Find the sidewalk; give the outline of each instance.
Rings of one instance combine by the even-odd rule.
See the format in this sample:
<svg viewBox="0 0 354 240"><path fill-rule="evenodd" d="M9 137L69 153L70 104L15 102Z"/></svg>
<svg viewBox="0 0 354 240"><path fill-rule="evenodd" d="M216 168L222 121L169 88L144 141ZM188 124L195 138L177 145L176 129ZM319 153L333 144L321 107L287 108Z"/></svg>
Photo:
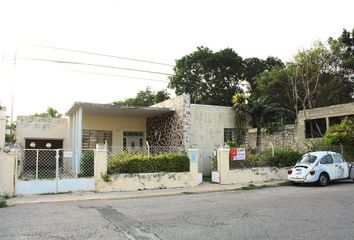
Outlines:
<svg viewBox="0 0 354 240"><path fill-rule="evenodd" d="M64 202L85 201L98 200L118 200L125 199L142 198L153 197L172 196L184 194L199 194L204 193L219 192L230 191L238 189L244 186L248 186L250 184L238 184L224 185L216 184L208 182L204 182L197 187L183 188L162 189L152 190L146 190L123 192L110 192L106 193L86 192L65 193L61 194L41 195L27 195L19 196L7 200L7 203L9 206L26 204L47 203ZM254 185L275 185L285 181L274 181L270 182L255 183Z"/></svg>

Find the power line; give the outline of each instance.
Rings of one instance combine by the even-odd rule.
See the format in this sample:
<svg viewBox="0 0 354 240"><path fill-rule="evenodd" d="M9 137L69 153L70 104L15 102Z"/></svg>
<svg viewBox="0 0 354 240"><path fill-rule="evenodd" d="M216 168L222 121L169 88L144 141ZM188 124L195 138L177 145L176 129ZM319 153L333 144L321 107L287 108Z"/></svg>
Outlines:
<svg viewBox="0 0 354 240"><path fill-rule="evenodd" d="M65 48L54 47L41 45L33 44L28 44L36 47L53 49L57 50L73 52L85 54L87 54L99 56L114 58L122 59L132 61L142 62L147 63L161 65L167 66L174 67L174 65L165 63L158 62L147 60L132 58L125 57L98 53L86 51L69 49Z"/></svg>
<svg viewBox="0 0 354 240"><path fill-rule="evenodd" d="M36 61L49 62L53 63L66 64L79 65L83 65L97 67L106 68L110 68L124 70L131 71L148 73L153 74L164 75L168 76L172 76L172 74L168 73L153 71L138 69L132 68L120 67L108 65L96 64L80 62L69 61L55 60L49 59L31 58L25 58L21 57L23 58L16 58L18 59Z"/></svg>
<svg viewBox="0 0 354 240"><path fill-rule="evenodd" d="M78 72L91 74L102 75L111 76L127 78L141 80L155 81L160 82L169 82L168 80L156 79L148 78L132 77L134 76L121 75L117 74L103 73L98 72L84 71L71 69L68 71L73 71Z"/></svg>

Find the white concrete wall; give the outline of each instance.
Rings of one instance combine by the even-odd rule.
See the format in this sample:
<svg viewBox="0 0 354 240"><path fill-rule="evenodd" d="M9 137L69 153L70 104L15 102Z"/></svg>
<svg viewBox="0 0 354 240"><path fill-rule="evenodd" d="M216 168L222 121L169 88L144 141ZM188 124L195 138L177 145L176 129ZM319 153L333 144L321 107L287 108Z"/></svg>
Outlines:
<svg viewBox="0 0 354 240"><path fill-rule="evenodd" d="M211 175L211 169L210 158L217 145L224 145L224 128L235 128L235 123L234 112L231 107L215 106L207 105L191 104L191 113L190 136L190 141L192 145L197 145L199 150L199 172L203 172L203 175Z"/></svg>
<svg viewBox="0 0 354 240"><path fill-rule="evenodd" d="M229 184L236 183L234 184L243 183L249 183L266 182L274 180L287 180L287 168L264 167L263 167L258 167L260 168L252 168L240 169L230 170L228 173L228 182Z"/></svg>
<svg viewBox="0 0 354 240"><path fill-rule="evenodd" d="M15 154L13 153L4 153L1 149L0 154L0 195L5 194L9 195L13 195L14 193L15 170Z"/></svg>
<svg viewBox="0 0 354 240"><path fill-rule="evenodd" d="M4 108L3 110L1 106L0 106L0 148L1 150L5 143L5 136L6 120L6 112Z"/></svg>
<svg viewBox="0 0 354 240"><path fill-rule="evenodd" d="M102 192L119 191L131 191L147 189L160 189L169 188L188 187L192 187L196 186L196 181L194 176L189 172L183 172L181 173L150 173L128 174L122 174L112 175L110 178L111 182L105 182L102 180L96 181L96 191Z"/></svg>
<svg viewBox="0 0 354 240"><path fill-rule="evenodd" d="M29 138L40 139L54 139L63 140L63 147L68 149L69 139L69 130L68 132L69 124L69 118L51 118L45 117L23 116L18 116L16 122L16 141L21 147L25 147L25 139Z"/></svg>

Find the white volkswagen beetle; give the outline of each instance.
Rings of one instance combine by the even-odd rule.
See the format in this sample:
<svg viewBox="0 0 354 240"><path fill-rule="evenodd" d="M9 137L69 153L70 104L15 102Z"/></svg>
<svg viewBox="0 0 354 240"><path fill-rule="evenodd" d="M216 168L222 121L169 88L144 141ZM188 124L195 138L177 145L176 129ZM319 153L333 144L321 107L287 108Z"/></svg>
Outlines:
<svg viewBox="0 0 354 240"><path fill-rule="evenodd" d="M339 153L326 151L318 151L314 152L310 152L303 155L293 168L288 169L288 180L294 183L312 183L317 182L321 186L326 186L330 181L347 179L351 176L350 171L354 171L354 169L351 170L352 166L344 160Z"/></svg>

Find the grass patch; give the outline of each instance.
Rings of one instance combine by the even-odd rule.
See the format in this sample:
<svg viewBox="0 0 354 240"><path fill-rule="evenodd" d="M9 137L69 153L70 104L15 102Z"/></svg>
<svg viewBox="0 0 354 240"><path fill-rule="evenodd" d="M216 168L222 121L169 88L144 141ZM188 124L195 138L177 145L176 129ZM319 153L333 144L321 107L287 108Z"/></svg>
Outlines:
<svg viewBox="0 0 354 240"><path fill-rule="evenodd" d="M73 192L69 191L67 192L60 192L54 193L56 192L50 193L43 193L37 195L56 195L65 194L69 194Z"/></svg>
<svg viewBox="0 0 354 240"><path fill-rule="evenodd" d="M212 182L211 176L203 176L203 182Z"/></svg>
<svg viewBox="0 0 354 240"><path fill-rule="evenodd" d="M192 192L183 192L183 194L189 195L194 194L196 193Z"/></svg>
<svg viewBox="0 0 354 240"><path fill-rule="evenodd" d="M269 185L263 184L265 185L259 185L249 184L248 186L244 186L236 190L251 190L260 189L264 188L275 187L275 185Z"/></svg>
<svg viewBox="0 0 354 240"><path fill-rule="evenodd" d="M282 182L277 184L277 186L288 186L292 185L291 182L287 181L286 182Z"/></svg>
<svg viewBox="0 0 354 240"><path fill-rule="evenodd" d="M8 207L7 206L7 204L5 198L1 197L0 198L0 208Z"/></svg>

